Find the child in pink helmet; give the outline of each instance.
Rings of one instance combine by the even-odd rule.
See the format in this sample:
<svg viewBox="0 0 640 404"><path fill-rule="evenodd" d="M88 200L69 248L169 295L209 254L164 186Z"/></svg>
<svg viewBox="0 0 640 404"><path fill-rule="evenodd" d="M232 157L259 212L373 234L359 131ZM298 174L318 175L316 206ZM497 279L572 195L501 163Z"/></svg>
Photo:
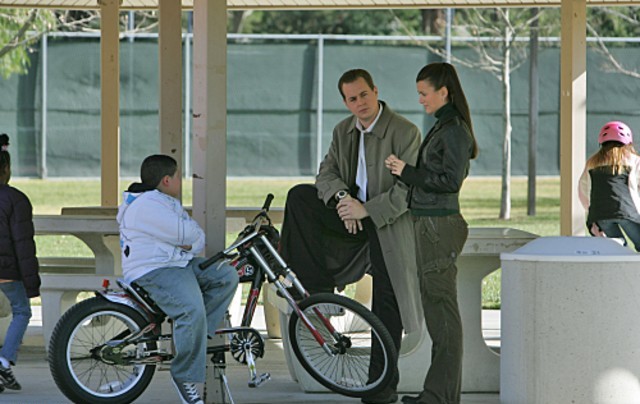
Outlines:
<svg viewBox="0 0 640 404"><path fill-rule="evenodd" d="M640 251L640 198L639 191L640 157L633 147L633 137L631 129L624 123L619 121L612 121L604 125L600 131L598 139L601 148L587 160L586 166L579 182L579 199L588 213L587 226L592 235L621 239L626 244L624 233L634 244L636 251Z"/></svg>

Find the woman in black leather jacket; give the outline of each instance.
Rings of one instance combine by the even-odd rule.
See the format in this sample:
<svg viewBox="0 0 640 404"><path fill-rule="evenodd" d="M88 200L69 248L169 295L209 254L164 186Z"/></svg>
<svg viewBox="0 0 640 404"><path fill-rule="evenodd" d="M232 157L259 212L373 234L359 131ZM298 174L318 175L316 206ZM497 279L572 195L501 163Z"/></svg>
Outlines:
<svg viewBox="0 0 640 404"><path fill-rule="evenodd" d="M447 63L431 63L422 68L416 79L419 101L424 107L426 113L434 116L438 119L421 144L417 161L413 167L391 154L385 161L386 167L402 181L410 186L408 205L414 220L418 274L423 307L428 331L433 341L431 364L426 377L422 393L416 397L404 396L402 402L427 404L444 403L451 404L460 402L460 394L462 363L462 326L458 307L456 281L457 272L456 261L468 236L468 225L460 213L459 194L462 184L469 172L470 160L476 157L478 150L473 131L469 108L457 74L453 66Z"/></svg>

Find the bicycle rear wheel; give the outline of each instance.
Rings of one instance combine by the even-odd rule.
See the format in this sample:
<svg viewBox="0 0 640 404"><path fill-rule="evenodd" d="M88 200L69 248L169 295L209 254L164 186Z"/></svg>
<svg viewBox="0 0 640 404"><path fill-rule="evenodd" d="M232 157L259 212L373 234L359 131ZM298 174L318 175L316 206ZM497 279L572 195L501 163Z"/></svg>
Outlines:
<svg viewBox="0 0 640 404"><path fill-rule="evenodd" d="M294 353L306 371L318 382L332 391L351 397L362 397L375 394L385 388L394 376L397 354L392 338L383 324L371 311L355 301L346 297L329 293L319 293L299 302L299 307L315 329L326 343L325 347L321 346L310 329L294 311L289 322L289 337ZM370 369L373 348L377 351L376 370ZM330 327L334 329L333 334Z"/></svg>

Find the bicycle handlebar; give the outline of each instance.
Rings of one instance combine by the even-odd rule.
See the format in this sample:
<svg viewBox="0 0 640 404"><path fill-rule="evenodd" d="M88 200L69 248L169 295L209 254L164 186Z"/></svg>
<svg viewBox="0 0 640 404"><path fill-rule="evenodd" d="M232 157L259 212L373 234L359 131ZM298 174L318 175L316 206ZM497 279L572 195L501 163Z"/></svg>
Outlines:
<svg viewBox="0 0 640 404"><path fill-rule="evenodd" d="M273 194L269 193L266 198L260 213L256 217L253 222L253 226L255 226L257 231L265 217L268 219L267 213L274 198ZM205 269L213 264L220 259L227 258L227 256L224 251L221 251L216 254L198 265L201 270L205 270Z"/></svg>
<svg viewBox="0 0 640 404"><path fill-rule="evenodd" d="M270 206L274 198L274 195L270 193L269 193L266 198L262 208L261 210L264 212L269 211Z"/></svg>
<svg viewBox="0 0 640 404"><path fill-rule="evenodd" d="M202 270L204 270L211 265L217 261L225 257L225 255L223 251L222 251L209 258L205 261L199 264L198 267Z"/></svg>

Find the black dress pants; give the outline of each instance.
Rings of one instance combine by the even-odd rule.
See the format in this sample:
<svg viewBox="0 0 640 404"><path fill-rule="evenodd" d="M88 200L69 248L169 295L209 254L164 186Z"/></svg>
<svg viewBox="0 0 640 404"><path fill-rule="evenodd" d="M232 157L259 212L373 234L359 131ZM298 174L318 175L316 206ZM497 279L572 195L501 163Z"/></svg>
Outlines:
<svg viewBox="0 0 640 404"><path fill-rule="evenodd" d="M365 243L369 243L370 269L373 279L373 298L372 311L383 323L391 335L399 352L403 329L397 301L387 270L378 237L376 227L370 217L362 220L364 231L359 231L356 235L349 234L334 208L329 208L318 197L316 186L308 184L302 184L294 187L289 191L286 203L280 244L281 254L310 293L326 291L332 291L335 285L334 277L343 270L346 265L354 259ZM371 370L372 377L381 370L377 360L379 347L373 346ZM391 386L395 391L398 381L397 376Z"/></svg>

